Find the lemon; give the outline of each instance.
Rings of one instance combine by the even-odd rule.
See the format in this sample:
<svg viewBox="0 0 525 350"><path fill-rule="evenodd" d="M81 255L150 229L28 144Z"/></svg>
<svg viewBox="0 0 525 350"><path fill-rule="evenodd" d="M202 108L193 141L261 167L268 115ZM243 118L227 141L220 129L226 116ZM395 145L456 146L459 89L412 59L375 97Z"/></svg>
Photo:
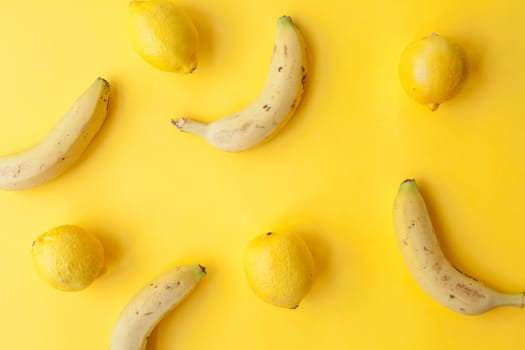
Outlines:
<svg viewBox="0 0 525 350"><path fill-rule="evenodd" d="M135 0L129 3L128 29L130 39L134 48L141 57L159 70L182 73L190 73L194 71L197 65L198 32L191 19L185 11L168 0Z"/></svg>
<svg viewBox="0 0 525 350"><path fill-rule="evenodd" d="M40 277L54 287L61 290L68 291L74 291L83 289L90 285L100 274L104 265L104 250L102 244L96 236L86 231L79 227L71 225L63 225L55 228L39 236L33 243L32 251L33 263Z"/></svg>
<svg viewBox="0 0 525 350"><path fill-rule="evenodd" d="M465 76L466 66L462 49L456 44L444 37L434 33L422 39L417 40L408 46L401 55L399 66L399 75L402 86L408 95L416 101L426 105L433 111L437 109L440 104L454 97L457 93Z"/></svg>
<svg viewBox="0 0 525 350"><path fill-rule="evenodd" d="M305 242L298 237L290 234L270 232L256 237L247 246L244 256L244 266L248 282L255 294L264 301L273 305L286 308L296 308L309 291L312 284L314 271L314 264L312 256Z"/></svg>

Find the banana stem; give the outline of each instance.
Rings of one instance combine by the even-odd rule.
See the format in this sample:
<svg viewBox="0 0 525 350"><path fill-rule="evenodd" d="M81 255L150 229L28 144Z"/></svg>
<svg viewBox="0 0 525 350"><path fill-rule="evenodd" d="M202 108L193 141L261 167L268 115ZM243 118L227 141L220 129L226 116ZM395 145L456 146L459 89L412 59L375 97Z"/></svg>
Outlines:
<svg viewBox="0 0 525 350"><path fill-rule="evenodd" d="M206 136L208 124L203 123L187 118L181 117L176 120L172 118L171 123L182 131L197 135L197 136L204 137Z"/></svg>
<svg viewBox="0 0 525 350"><path fill-rule="evenodd" d="M513 306L523 308L525 305L525 291L524 293L514 294L500 294L499 302L501 306Z"/></svg>

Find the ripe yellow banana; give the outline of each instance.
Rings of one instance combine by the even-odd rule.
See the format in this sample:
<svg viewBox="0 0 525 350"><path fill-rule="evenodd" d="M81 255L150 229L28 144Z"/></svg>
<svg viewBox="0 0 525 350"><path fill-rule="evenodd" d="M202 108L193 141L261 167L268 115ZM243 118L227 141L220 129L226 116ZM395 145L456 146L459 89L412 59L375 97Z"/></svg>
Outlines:
<svg viewBox="0 0 525 350"><path fill-rule="evenodd" d="M206 274L205 268L197 264L180 266L166 272L155 279L137 293L124 308L119 317L113 330L110 343L110 350L142 350L146 349L147 341L148 337L155 327L166 314L173 309L192 292L199 282Z"/></svg>
<svg viewBox="0 0 525 350"><path fill-rule="evenodd" d="M395 200L393 215L397 239L403 256L411 274L422 289L432 297L435 301L452 310L463 314L474 315L482 313L499 306L507 306L524 307L525 293L507 294L493 290L477 280L463 273L448 262L441 249L433 228L425 203L414 180L408 179L401 184Z"/></svg>
<svg viewBox="0 0 525 350"><path fill-rule="evenodd" d="M208 124L182 117L177 120L172 120L172 124L182 131L191 133L202 137L212 145L222 150L233 152L246 150L268 139L273 135L291 118L299 104L303 92L305 80L307 76L307 67L306 54L303 40L297 28L289 16L282 16L278 20L272 59L266 82L258 98L244 109L238 112Z"/></svg>
<svg viewBox="0 0 525 350"><path fill-rule="evenodd" d="M20 190L37 186L46 182L61 174L79 158L103 124L106 118L110 90L109 83L102 78L98 78L92 84L73 104L47 136L37 145L27 150L0 158L0 188L8 190Z"/></svg>

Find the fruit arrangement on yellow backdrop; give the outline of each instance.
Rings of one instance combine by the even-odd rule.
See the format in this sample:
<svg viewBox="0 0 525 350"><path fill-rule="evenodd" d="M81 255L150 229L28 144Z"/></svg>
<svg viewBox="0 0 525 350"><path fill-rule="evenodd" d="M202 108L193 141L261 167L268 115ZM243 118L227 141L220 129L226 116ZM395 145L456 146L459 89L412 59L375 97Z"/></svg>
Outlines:
<svg viewBox="0 0 525 350"><path fill-rule="evenodd" d="M243 109L208 123L182 116L172 119L171 124L179 130L198 137L181 135L188 143L205 141L217 149L228 152L241 152L259 146L276 136L298 110L308 81L307 46L299 29L289 15L277 19L274 45L267 44L271 59L265 84L256 98ZM436 302L460 314L477 315L501 306L524 307L525 294L500 292L465 274L451 264L441 250L424 201L414 180L409 179L402 182L394 202L393 214L394 228L402 257L415 281ZM79 97L47 136L39 143L28 150L0 158L0 188L7 190L22 190L47 183L60 175L80 159L105 122L109 107L110 85L104 78L98 78ZM243 258L245 280L255 295L264 302L281 308L296 309L307 296L315 280L316 263L309 247L299 235L270 231L253 237L246 245ZM190 74L199 69L199 30L185 10L169 0L132 0L128 9L128 29L130 45L145 62L167 74ZM109 341L111 350L143 350L154 327L196 288L212 267L194 264L176 266L145 283L115 317L115 324ZM409 97L433 111L459 94L467 76L467 62L463 49L448 37L432 33L407 46L401 55L398 67L400 85ZM87 288L105 272L104 244L94 234L74 225L61 225L36 237L32 247L32 256L35 269L44 282L61 291L79 291Z"/></svg>
<svg viewBox="0 0 525 350"><path fill-rule="evenodd" d="M299 105L307 76L307 66L305 45L299 31L289 16L281 16L277 22L277 29L267 81L258 98L243 110L208 124L182 117L171 122L180 130L200 136L219 149L232 152L242 151L256 146L268 140L291 118ZM42 184L57 176L80 157L105 120L109 99L109 83L99 77L87 91L83 93L49 135L34 149L12 156L18 163L6 158L4 174L7 189L22 189ZM133 48L147 62L159 70L190 75L197 67L198 33L191 19L184 10L168 0L134 0L129 5L128 31ZM254 291L262 300L280 307L295 309L310 290L314 275L314 264L312 256L304 241L294 235L270 232L254 239L247 247L244 264L247 280ZM133 297L117 319L110 342L110 350L143 350L152 331L164 316L188 296L206 274L206 268L200 265L182 265L169 270L150 282ZM65 291L77 291L88 287L103 272L104 256L102 244L94 235L77 226L63 225L41 235L33 242L32 254L35 267L41 278L55 288Z"/></svg>

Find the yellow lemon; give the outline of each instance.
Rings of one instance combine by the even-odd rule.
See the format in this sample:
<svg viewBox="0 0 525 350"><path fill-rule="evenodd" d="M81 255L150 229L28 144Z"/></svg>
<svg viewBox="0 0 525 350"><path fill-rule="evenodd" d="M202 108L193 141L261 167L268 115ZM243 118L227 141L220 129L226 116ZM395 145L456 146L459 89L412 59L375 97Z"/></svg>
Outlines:
<svg viewBox="0 0 525 350"><path fill-rule="evenodd" d="M135 0L129 3L128 28L130 40L134 48L142 58L155 67L164 71L183 73L190 73L194 71L197 65L198 32L191 19L185 11L168 0Z"/></svg>
<svg viewBox="0 0 525 350"><path fill-rule="evenodd" d="M40 277L54 287L61 290L68 291L74 291L83 289L90 285L100 274L104 265L104 250L102 244L96 236L86 231L79 227L70 225L64 225L53 229L41 235L33 242L32 253L34 265Z"/></svg>
<svg viewBox="0 0 525 350"><path fill-rule="evenodd" d="M402 86L408 95L416 101L426 105L433 111L437 109L440 104L450 99L457 94L466 73L466 65L462 49L456 44L444 37L432 33L432 34L409 45L402 54L399 65L399 75Z"/></svg>
<svg viewBox="0 0 525 350"><path fill-rule="evenodd" d="M312 284L314 271L314 264L312 256L305 242L298 237L290 234L269 232L256 237L247 246L244 257L244 267L249 284L255 293L264 301L273 305L286 308L296 308L308 292Z"/></svg>

